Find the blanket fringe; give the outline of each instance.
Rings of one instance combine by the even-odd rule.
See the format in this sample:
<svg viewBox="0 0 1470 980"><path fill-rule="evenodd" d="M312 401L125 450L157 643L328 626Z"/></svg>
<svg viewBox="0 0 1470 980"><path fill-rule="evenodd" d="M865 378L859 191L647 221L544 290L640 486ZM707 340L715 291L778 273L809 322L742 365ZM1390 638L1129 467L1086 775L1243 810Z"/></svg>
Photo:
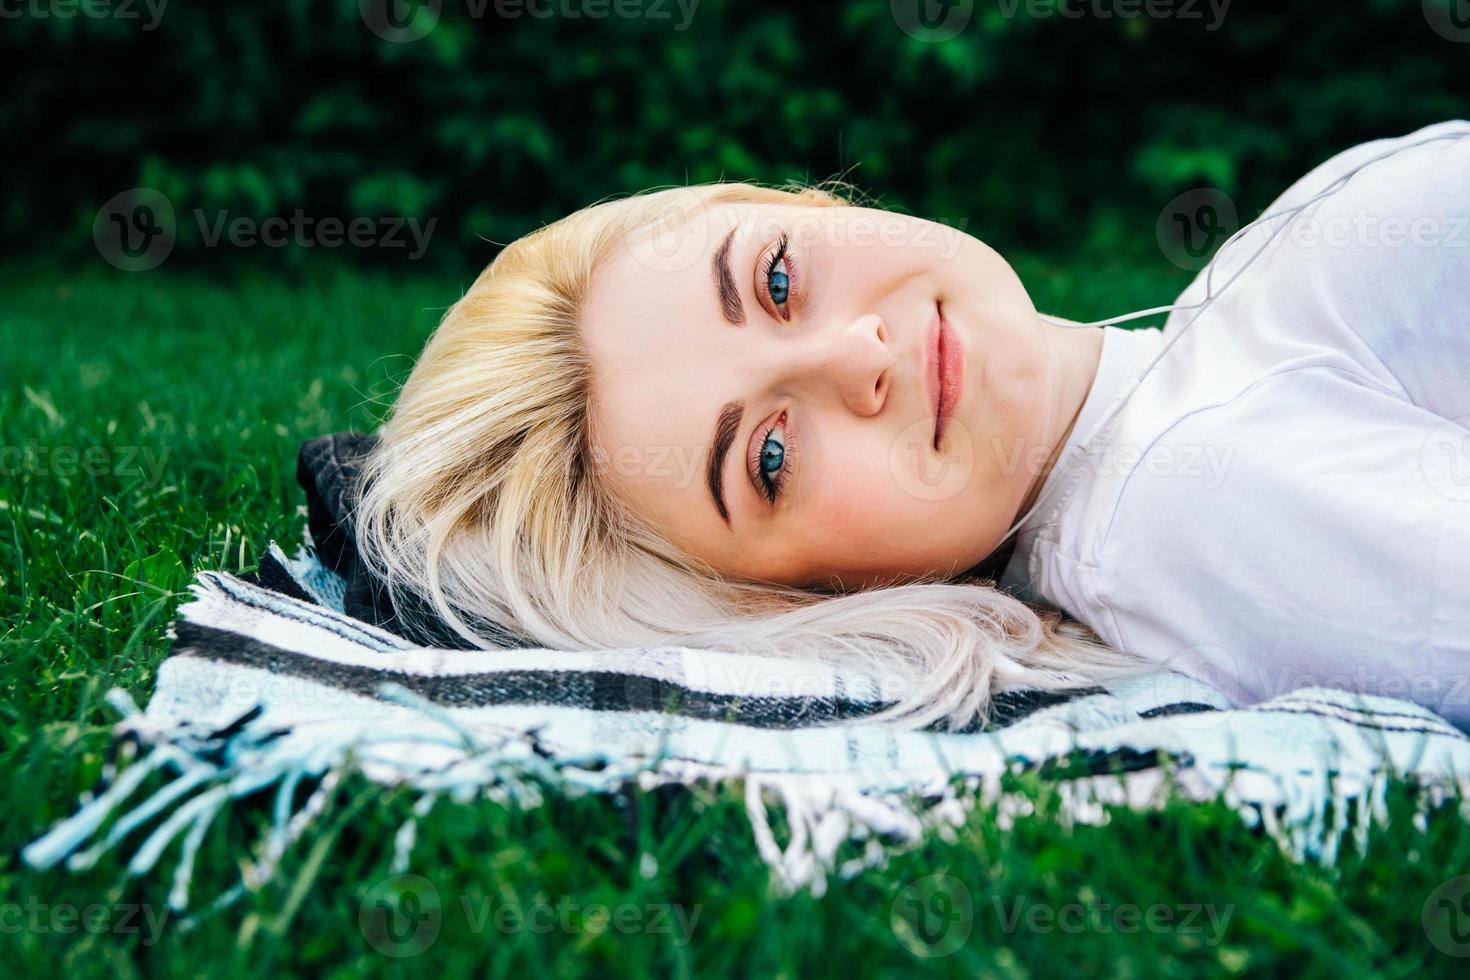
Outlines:
<svg viewBox="0 0 1470 980"><path fill-rule="evenodd" d="M846 792L796 775L747 775L744 800L757 849L785 895L808 889L817 898L825 893L829 874L844 880L868 868L885 866L893 853L920 844L930 832L950 841L976 808L990 809L1000 829L1010 830L1018 818L1034 817L1037 803L1028 793L1002 790L1000 780L968 778L952 781L917 807L911 798ZM1372 828L1390 823L1386 798L1391 774L1381 770L1366 781L1325 777L1315 793L1304 793L1294 784L1259 772L1233 771L1223 788L1195 769L1093 776L1057 783L1058 817L1066 823L1098 826L1108 824L1112 808L1157 809L1182 798L1196 803L1220 799L1250 827L1262 830L1292 861L1335 865L1344 836L1350 832L1359 851L1365 850ZM1418 785L1413 823L1420 832L1427 830L1429 814L1455 799L1462 817L1470 821L1470 778ZM779 804L790 831L785 848L777 843L765 799ZM849 841L866 842L859 856L837 863L838 848Z"/></svg>
<svg viewBox="0 0 1470 980"><path fill-rule="evenodd" d="M658 758L610 765L606 758L566 759L539 748L536 731L469 731L450 713L401 687L385 685L379 696L408 708L431 725L404 731L341 734L305 744L251 723L252 714L211 733L152 723L122 691L108 694L121 719L116 730L120 744L138 744L144 752L76 811L22 851L31 867L87 870L153 819L173 809L141 842L126 867L129 876L148 874L177 840L180 848L167 903L175 913L187 909L197 853L220 812L234 801L275 787L270 828L243 865L240 882L207 904L204 915L228 905L273 879L282 859L326 810L343 776L355 769L384 784L406 784L421 794L393 837L392 869L398 874L409 868L419 823L444 795L461 802L480 797L527 809L542 804L547 786L562 792L604 791L631 783L649 787L709 778L744 777L744 802L757 852L771 869L778 891L824 895L831 876L844 879L886 863L892 854L921 844L931 832L950 840L978 806L989 809L1002 830L1036 813L1036 801L1024 792L1005 791L1002 778L971 775L903 792L878 792L849 776L759 772L717 772ZM1362 850L1374 825L1387 823L1389 771L1346 777L1326 770L1319 779L1285 780L1274 774L1238 768L1218 775L1190 766L1081 777L1054 783L1060 820L1082 824L1105 824L1112 808L1157 808L1174 799L1221 800L1253 827L1259 827L1294 860L1335 864L1347 834ZM1470 777L1420 783L1413 826L1426 830L1430 813L1455 800L1463 817L1470 820ZM411 764L412 755L376 751L406 742L453 750L437 767ZM787 829L785 845L778 842L768 802L779 807ZM155 772L172 777L142 800L137 795ZM319 780L299 807L296 801L304 781Z"/></svg>

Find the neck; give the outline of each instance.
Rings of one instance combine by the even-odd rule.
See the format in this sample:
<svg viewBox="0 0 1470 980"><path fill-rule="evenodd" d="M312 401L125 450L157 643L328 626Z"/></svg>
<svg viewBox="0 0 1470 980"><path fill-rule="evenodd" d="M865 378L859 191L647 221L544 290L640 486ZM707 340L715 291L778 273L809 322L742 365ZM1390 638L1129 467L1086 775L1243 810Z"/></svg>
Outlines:
<svg viewBox="0 0 1470 980"><path fill-rule="evenodd" d="M1048 414L1048 431L1042 434L1046 444L1051 447L1045 462L1035 475L1012 521L1013 525L1024 517L1035 504L1064 447L1074 428L1077 418L1095 379L1101 353L1103 337L1103 328L1083 328L1062 326L1042 320L1041 324L1049 347L1052 367L1051 410Z"/></svg>

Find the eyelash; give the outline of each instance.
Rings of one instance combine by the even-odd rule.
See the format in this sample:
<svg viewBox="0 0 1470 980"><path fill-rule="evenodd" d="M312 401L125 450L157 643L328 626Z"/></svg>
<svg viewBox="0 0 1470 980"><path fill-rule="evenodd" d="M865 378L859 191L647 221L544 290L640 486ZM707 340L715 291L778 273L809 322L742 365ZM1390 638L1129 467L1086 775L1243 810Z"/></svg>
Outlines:
<svg viewBox="0 0 1470 980"><path fill-rule="evenodd" d="M772 423L764 427L752 442L749 452L748 467L758 488L769 504L773 505L777 502L792 469L795 449L792 428L784 410ZM760 264L758 283L759 292L780 318L790 321L790 303L798 294L798 275L796 263L789 251L789 238L783 232L778 238L774 249ZM768 476L760 463L766 442L779 429L782 435L782 464L774 476ZM770 276L784 262L787 279L787 297L784 304L777 304L770 292Z"/></svg>
<svg viewBox="0 0 1470 980"><path fill-rule="evenodd" d="M753 440L748 456L748 468L755 478L759 488L770 504L774 505L777 501L792 467L794 456L794 442L787 414L784 410L772 423L764 427L757 439ZM783 458L781 466L773 478L767 476L760 464L765 442L779 429L782 433Z"/></svg>
<svg viewBox="0 0 1470 980"><path fill-rule="evenodd" d="M761 273L758 278L758 285L761 293L776 311L780 319L790 320L790 303L797 294L798 273L796 263L788 250L789 240L786 234L782 233L777 240L776 248L762 263ZM785 304L778 305L770 295L769 280L772 273L784 259L788 278L788 296Z"/></svg>

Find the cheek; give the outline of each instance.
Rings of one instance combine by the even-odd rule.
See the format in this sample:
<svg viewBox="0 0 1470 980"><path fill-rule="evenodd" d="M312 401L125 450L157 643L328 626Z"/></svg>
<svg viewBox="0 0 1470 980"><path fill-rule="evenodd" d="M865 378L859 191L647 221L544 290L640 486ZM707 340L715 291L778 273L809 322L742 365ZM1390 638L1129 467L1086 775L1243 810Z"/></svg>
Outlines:
<svg viewBox="0 0 1470 980"><path fill-rule="evenodd" d="M882 573L927 574L949 563L970 542L979 538L965 492L935 494L922 485L907 487L903 481L917 479L912 472L897 472L889 459L886 441L866 439L863 450L825 455L791 517L800 525L791 539L801 541L804 554L814 559L814 572L858 570Z"/></svg>

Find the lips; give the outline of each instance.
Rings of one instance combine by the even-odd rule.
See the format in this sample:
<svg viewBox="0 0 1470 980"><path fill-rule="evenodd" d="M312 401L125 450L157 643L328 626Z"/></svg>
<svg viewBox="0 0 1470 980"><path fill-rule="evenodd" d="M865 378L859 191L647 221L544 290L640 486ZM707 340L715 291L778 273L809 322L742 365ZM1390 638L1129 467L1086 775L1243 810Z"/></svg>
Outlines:
<svg viewBox="0 0 1470 980"><path fill-rule="evenodd" d="M927 337L926 379L930 397L935 409L934 447L937 452L962 390L964 365L963 353L958 333L943 315L942 309L937 303L935 317L930 326Z"/></svg>

